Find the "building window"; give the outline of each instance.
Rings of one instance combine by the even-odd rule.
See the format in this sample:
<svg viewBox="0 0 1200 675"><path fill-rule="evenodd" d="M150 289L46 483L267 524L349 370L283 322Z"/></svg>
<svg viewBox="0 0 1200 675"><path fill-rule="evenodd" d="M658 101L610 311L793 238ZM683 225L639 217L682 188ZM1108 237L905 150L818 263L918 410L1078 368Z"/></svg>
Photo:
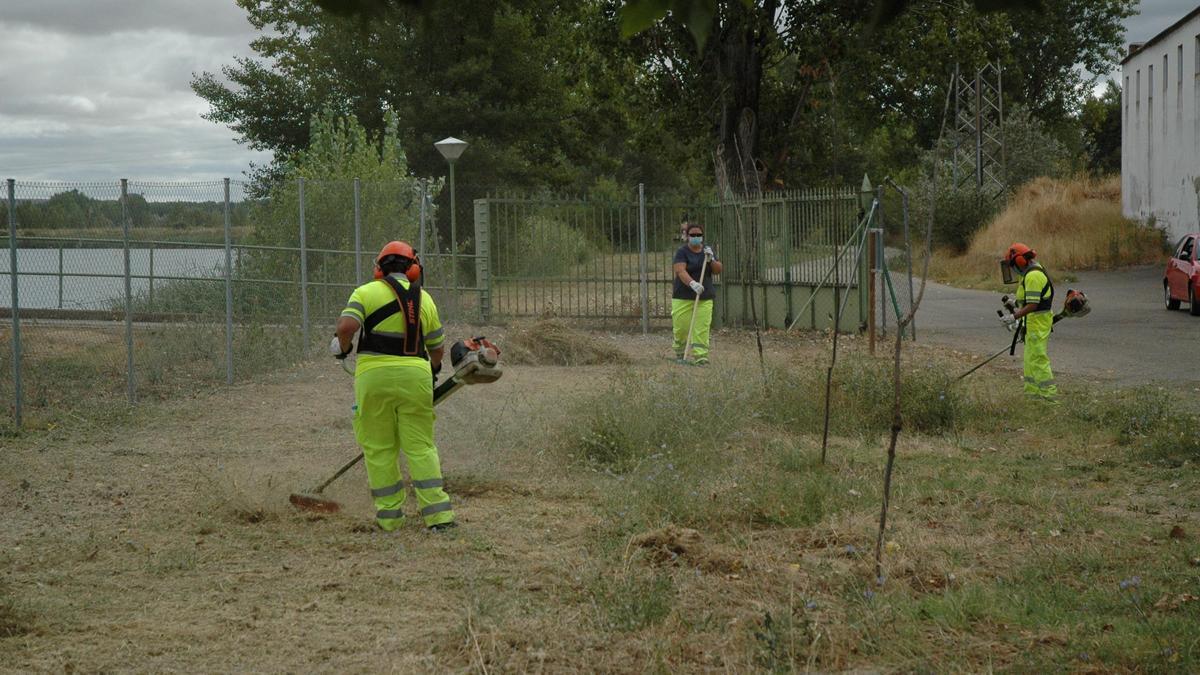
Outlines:
<svg viewBox="0 0 1200 675"><path fill-rule="evenodd" d="M1169 54L1163 54L1163 67L1161 75L1162 87L1162 97L1161 106L1163 113L1162 136L1167 137L1168 114L1169 72Z"/></svg>

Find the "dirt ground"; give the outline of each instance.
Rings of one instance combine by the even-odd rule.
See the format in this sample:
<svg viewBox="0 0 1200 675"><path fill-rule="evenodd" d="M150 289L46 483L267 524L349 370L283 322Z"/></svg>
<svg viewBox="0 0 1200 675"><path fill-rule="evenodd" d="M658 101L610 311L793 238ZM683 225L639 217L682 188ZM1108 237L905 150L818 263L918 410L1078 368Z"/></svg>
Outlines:
<svg viewBox="0 0 1200 675"><path fill-rule="evenodd" d="M566 400L608 376L604 367L511 367L496 384L465 389L438 408L437 433L445 474L462 527L450 536L430 535L413 518L401 532L377 532L361 463L325 492L343 504L342 514L311 516L292 511L286 496L318 483L357 452L351 429L352 380L330 363L320 362L197 398L141 408L129 424L115 428L56 430L32 438L0 440L0 507L7 513L0 528L0 593L12 599L11 638L0 631L1 668L8 670L352 671L460 669L490 651L514 654L526 670L564 658L584 668L585 654L563 655L539 637L539 628L577 621L575 602L559 604L555 596L576 593L587 533L598 517L588 503L535 461ZM494 644L473 635L472 614L500 581L520 584L529 617L527 644ZM650 362L636 338L624 344L633 356Z"/></svg>
<svg viewBox="0 0 1200 675"><path fill-rule="evenodd" d="M319 362L190 399L143 406L123 425L58 429L4 441L0 454L0 601L0 671L306 671L536 671L755 670L765 666L732 646L760 635L738 623L767 607L758 589L789 579L798 594L813 583L808 576L867 567L839 556L784 558L802 549L834 551L838 537L870 529L872 506L851 517L832 516L815 528L774 529L704 548L697 532L675 531L643 535L661 555L702 561L674 578L681 617L632 632L596 628L611 578L596 560L610 553L597 533L608 524L593 482L566 472L553 450L556 432L570 427L570 402L599 391L615 371L607 367L512 366L496 384L466 389L439 407L437 433L447 484L462 526L450 535L427 534L414 517L398 533L377 532L361 464L327 490L345 507L338 515L320 516L292 511L286 496L319 482L357 452L350 429L351 381L332 363ZM651 377L670 368L666 335L604 337L629 355L633 365L621 369ZM818 338L771 338L768 357L817 362ZM844 475L851 496L872 489L879 465L850 463ZM720 335L716 347L737 354L753 377L753 337ZM834 642L846 665L862 665L844 633L821 639ZM956 650L988 638L984 629L977 638L945 638ZM933 507L915 506L907 517L934 520ZM739 371L697 371L697 377L736 376ZM711 638L687 639L688 630Z"/></svg>

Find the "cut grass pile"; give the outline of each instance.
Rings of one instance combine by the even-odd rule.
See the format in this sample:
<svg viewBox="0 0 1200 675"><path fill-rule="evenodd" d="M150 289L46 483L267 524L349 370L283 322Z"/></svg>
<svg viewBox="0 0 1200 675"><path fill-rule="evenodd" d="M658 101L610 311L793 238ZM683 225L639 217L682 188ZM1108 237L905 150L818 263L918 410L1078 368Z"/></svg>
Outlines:
<svg viewBox="0 0 1200 675"><path fill-rule="evenodd" d="M349 428L350 379L329 377L324 363L189 401L148 404L108 428L58 429L6 440L0 459L0 569L0 628L0 649L13 670L256 670L567 672L872 670L909 672L1194 671L1200 668L1200 497L1200 444L1178 434L1198 424L1187 402L1155 388L1108 391L1060 377L1065 405L1051 409L1026 403L1016 373L990 367L953 386L942 373L960 373L965 364L941 352L917 347L906 364L906 431L901 435L882 579L876 578L872 558L887 428L888 362L863 356L861 341L850 337L835 374L829 463L819 463L824 344L766 335L771 381L759 378L752 338L722 334L717 364L686 369L647 355L666 341L626 338L629 365L510 367L497 384L470 388L438 408L438 439L446 478L462 527L447 536L430 536L414 521L392 535L373 531L365 477L358 467L329 489L344 512L320 517L289 510L285 496L322 478L355 452Z"/></svg>
<svg viewBox="0 0 1200 675"><path fill-rule="evenodd" d="M508 332L507 339L502 347L505 362L516 365L571 366L628 364L630 360L627 354L603 339L577 329L562 320L546 318L530 323L517 325Z"/></svg>
<svg viewBox="0 0 1200 675"><path fill-rule="evenodd" d="M1163 262L1166 243L1161 229L1125 218L1121 211L1120 177L1062 179L1038 178L1020 188L996 217L973 236L968 250L961 255L945 250L936 251L930 267L932 279L959 286L1004 291L999 278L998 262L1014 240L1033 247L1050 268L1058 271L1096 269Z"/></svg>

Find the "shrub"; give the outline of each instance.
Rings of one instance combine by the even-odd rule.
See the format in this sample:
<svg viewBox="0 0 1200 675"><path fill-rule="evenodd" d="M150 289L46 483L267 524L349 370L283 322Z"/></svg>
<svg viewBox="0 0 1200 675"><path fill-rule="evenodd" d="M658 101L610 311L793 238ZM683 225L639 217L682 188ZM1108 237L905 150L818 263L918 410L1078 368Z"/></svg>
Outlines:
<svg viewBox="0 0 1200 675"><path fill-rule="evenodd" d="M580 230L563 221L545 215L533 215L522 220L514 233L510 235L515 239L514 254L504 256L495 261L497 274L506 276L535 277L565 276L575 267L588 261L593 254L595 246Z"/></svg>
<svg viewBox="0 0 1200 675"><path fill-rule="evenodd" d="M893 387L890 375L890 362L860 357L842 359L835 369L831 397L831 427L837 433L882 432L890 429L892 418ZM922 433L939 434L956 430L960 419L970 406L961 389L954 386L948 374L938 369L909 369L903 373L901 410L906 429ZM771 388L772 394L765 403L765 414L774 422L819 434L823 424L825 377L824 368L777 374Z"/></svg>
<svg viewBox="0 0 1200 675"><path fill-rule="evenodd" d="M728 380L730 376L712 370L679 372L651 381L632 373L616 382L606 390L577 406L563 444L568 452L595 468L616 473L626 472L642 462L671 453L689 455L715 447L739 427L738 421L752 406L752 398L758 390L734 391L706 385L705 380L717 381Z"/></svg>
<svg viewBox="0 0 1200 675"><path fill-rule="evenodd" d="M1130 445L1140 440L1158 435L1166 431L1174 416L1170 398L1165 390L1154 387L1144 386L1128 390L1106 394L1072 406L1073 414L1083 421L1112 430L1121 444Z"/></svg>

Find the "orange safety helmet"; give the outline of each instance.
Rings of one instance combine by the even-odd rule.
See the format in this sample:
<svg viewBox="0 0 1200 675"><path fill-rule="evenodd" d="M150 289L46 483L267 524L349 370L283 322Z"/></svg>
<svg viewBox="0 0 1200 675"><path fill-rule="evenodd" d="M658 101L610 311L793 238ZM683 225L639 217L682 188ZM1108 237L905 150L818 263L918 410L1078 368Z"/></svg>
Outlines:
<svg viewBox="0 0 1200 675"><path fill-rule="evenodd" d="M1026 268L1036 257L1036 252L1025 244L1017 242L1015 242L1009 247L1006 260L1009 264L1020 270Z"/></svg>
<svg viewBox="0 0 1200 675"><path fill-rule="evenodd" d="M378 280L383 278L382 266L387 263L396 262L400 263L401 269L410 282L415 283L419 281L421 277L420 260L413 248L408 243L401 241L391 241L382 248L375 261L374 279Z"/></svg>

